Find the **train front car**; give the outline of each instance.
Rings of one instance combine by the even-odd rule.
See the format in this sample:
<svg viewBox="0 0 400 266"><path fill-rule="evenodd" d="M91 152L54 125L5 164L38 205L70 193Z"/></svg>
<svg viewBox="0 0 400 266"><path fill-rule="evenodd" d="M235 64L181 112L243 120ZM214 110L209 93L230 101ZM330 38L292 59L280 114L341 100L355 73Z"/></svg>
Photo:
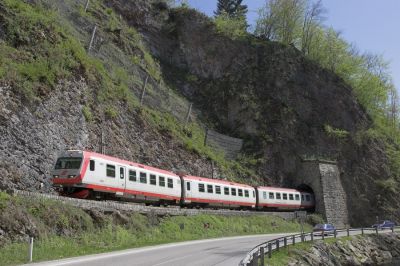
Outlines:
<svg viewBox="0 0 400 266"><path fill-rule="evenodd" d="M53 170L51 174L52 178L53 186L59 189L60 194L63 195L79 198L86 198L89 196L89 192L82 183L82 180L86 171L89 160L88 158L85 158L85 152L77 150L67 150L57 158L57 160Z"/></svg>

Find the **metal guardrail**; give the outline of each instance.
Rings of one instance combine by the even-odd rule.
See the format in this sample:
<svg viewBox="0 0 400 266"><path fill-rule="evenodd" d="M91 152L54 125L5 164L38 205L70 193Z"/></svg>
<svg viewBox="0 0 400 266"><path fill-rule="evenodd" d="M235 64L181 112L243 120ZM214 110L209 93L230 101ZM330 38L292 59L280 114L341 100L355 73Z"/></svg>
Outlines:
<svg viewBox="0 0 400 266"><path fill-rule="evenodd" d="M317 239L324 239L328 237L332 237L337 238L339 233L347 233L340 236L351 236L350 232L357 232L351 235L363 235L369 232L378 234L384 232L388 232L383 229L373 228L348 228L346 229L338 229L326 231L316 232L312 232L300 234L296 234L277 238L268 241L258 245L248 252L245 258L240 261L239 266L257 266L259 265L264 266L266 260L270 259L272 256L272 251L279 251L280 248L286 248L290 245L294 245L298 243L309 241L313 241ZM400 229L400 226L396 226L386 230L396 231L394 229Z"/></svg>

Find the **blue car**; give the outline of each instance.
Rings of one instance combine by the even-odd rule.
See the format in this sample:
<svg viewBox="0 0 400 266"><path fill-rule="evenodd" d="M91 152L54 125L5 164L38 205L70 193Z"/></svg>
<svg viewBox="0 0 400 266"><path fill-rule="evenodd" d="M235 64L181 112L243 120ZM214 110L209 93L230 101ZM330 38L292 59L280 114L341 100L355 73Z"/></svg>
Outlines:
<svg viewBox="0 0 400 266"><path fill-rule="evenodd" d="M387 220L384 220L377 224L372 225L373 228L377 228L382 230L385 229L390 229L394 227L395 225L395 223L391 221Z"/></svg>
<svg viewBox="0 0 400 266"><path fill-rule="evenodd" d="M323 235L328 235L332 234L333 235L336 229L332 224L318 224L314 226L313 230L313 234L316 235L320 235L325 234Z"/></svg>

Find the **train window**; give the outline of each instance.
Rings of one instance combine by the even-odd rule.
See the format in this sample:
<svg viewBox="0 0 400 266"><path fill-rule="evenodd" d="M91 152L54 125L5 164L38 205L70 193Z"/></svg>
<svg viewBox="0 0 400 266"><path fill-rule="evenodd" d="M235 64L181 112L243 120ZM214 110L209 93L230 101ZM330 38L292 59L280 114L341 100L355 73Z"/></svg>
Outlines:
<svg viewBox="0 0 400 266"><path fill-rule="evenodd" d="M253 189L253 198L255 198L255 191Z"/></svg>
<svg viewBox="0 0 400 266"><path fill-rule="evenodd" d="M229 187L224 187L224 195L230 195L229 191Z"/></svg>
<svg viewBox="0 0 400 266"><path fill-rule="evenodd" d="M274 193L273 192L269 192L269 199L274 199Z"/></svg>
<svg viewBox="0 0 400 266"><path fill-rule="evenodd" d="M264 190L263 194L263 198L266 199L267 199L267 194Z"/></svg>
<svg viewBox="0 0 400 266"><path fill-rule="evenodd" d="M124 172L124 168L121 167L120 170L120 179L124 179L124 175L125 173L124 174L125 170Z"/></svg>
<svg viewBox="0 0 400 266"><path fill-rule="evenodd" d="M236 196L236 188L231 188L231 194L232 196Z"/></svg>
<svg viewBox="0 0 400 266"><path fill-rule="evenodd" d="M302 193L301 197L301 201L305 201L304 196Z"/></svg>
<svg viewBox="0 0 400 266"><path fill-rule="evenodd" d="M249 197L249 191L247 190L244 191L245 197Z"/></svg>
<svg viewBox="0 0 400 266"><path fill-rule="evenodd" d="M173 188L173 179L169 178L168 177L167 182L168 188Z"/></svg>
<svg viewBox="0 0 400 266"><path fill-rule="evenodd" d="M164 187L165 187L165 177L161 176L159 176L159 186Z"/></svg>
<svg viewBox="0 0 400 266"><path fill-rule="evenodd" d="M238 189L238 196L243 197L243 190L242 189Z"/></svg>
<svg viewBox="0 0 400 266"><path fill-rule="evenodd" d="M300 196L297 194L295 194L295 200L298 201L300 200Z"/></svg>
<svg viewBox="0 0 400 266"><path fill-rule="evenodd" d="M311 201L311 199L310 195L306 195L306 201Z"/></svg>
<svg viewBox="0 0 400 266"><path fill-rule="evenodd" d="M190 191L191 187L190 189L190 182L186 182L186 186L188 191Z"/></svg>
<svg viewBox="0 0 400 266"><path fill-rule="evenodd" d="M95 169L95 161L94 160L90 160L90 171L94 171Z"/></svg>
<svg viewBox="0 0 400 266"><path fill-rule="evenodd" d="M221 194L221 187L219 186L215 186L216 195L217 194Z"/></svg>
<svg viewBox="0 0 400 266"><path fill-rule="evenodd" d="M147 174L142 172L140 172L140 183L148 184L147 183Z"/></svg>
<svg viewBox="0 0 400 266"><path fill-rule="evenodd" d="M137 180L136 171L130 170L129 171L129 181L131 181L136 182Z"/></svg>
<svg viewBox="0 0 400 266"><path fill-rule="evenodd" d="M294 200L293 194L289 194L289 200Z"/></svg>
<svg viewBox="0 0 400 266"><path fill-rule="evenodd" d="M280 201L281 197L281 193L276 193L276 199L279 199Z"/></svg>
<svg viewBox="0 0 400 266"><path fill-rule="evenodd" d="M113 165L111 165L107 164L106 167L106 176L108 177L115 178L115 174L116 174L115 170L115 166Z"/></svg>
<svg viewBox="0 0 400 266"><path fill-rule="evenodd" d="M199 192L205 192L205 189L204 184L200 183L198 184Z"/></svg>
<svg viewBox="0 0 400 266"><path fill-rule="evenodd" d="M207 185L207 192L209 193L213 193L213 185Z"/></svg>
<svg viewBox="0 0 400 266"><path fill-rule="evenodd" d="M152 185L156 185L156 175L150 174L150 184Z"/></svg>
<svg viewBox="0 0 400 266"><path fill-rule="evenodd" d="M283 193L283 200L287 200L288 199L287 194L288 193Z"/></svg>

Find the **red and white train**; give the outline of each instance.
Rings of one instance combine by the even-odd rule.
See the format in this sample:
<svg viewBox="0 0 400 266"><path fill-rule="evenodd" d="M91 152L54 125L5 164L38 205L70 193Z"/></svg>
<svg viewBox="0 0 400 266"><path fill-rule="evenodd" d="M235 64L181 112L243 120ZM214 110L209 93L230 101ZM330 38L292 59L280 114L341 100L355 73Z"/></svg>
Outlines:
<svg viewBox="0 0 400 266"><path fill-rule="evenodd" d="M270 187L253 187L248 185L222 180L178 174L168 171L92 152L77 150L68 150L58 158L52 174L53 186L60 188L62 194L78 198L119 199L128 201L141 202L157 205L178 205L192 207L214 207L238 209L283 210L312 210L315 204L313 194L293 189Z"/></svg>

